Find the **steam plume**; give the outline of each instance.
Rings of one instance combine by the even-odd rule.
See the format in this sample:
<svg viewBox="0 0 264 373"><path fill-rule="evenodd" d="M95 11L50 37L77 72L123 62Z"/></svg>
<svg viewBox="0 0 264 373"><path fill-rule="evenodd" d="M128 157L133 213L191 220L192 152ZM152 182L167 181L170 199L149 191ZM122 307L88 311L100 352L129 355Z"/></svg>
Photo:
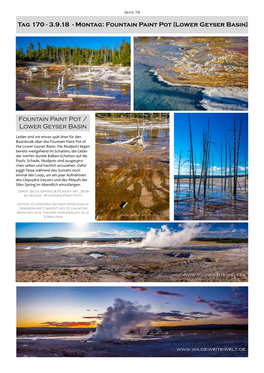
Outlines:
<svg viewBox="0 0 264 373"><path fill-rule="evenodd" d="M102 323L97 326L96 332L92 335L92 339L95 339L101 341L109 341L115 339L119 339L123 337L129 330L138 326L138 325L142 325L149 330L150 322L150 315L148 312L150 308L150 305L143 306L129 301L118 298L116 298L113 306L108 307L106 312L104 313Z"/></svg>
<svg viewBox="0 0 264 373"><path fill-rule="evenodd" d="M183 230L178 232L174 232L169 229L167 225L162 225L161 229L157 229L151 228L144 239L141 241L140 246L143 247L153 247L157 248L170 247L179 247L188 242L192 239L196 237L198 233L200 233L203 229L203 227L197 224L193 223L188 223L183 226Z"/></svg>

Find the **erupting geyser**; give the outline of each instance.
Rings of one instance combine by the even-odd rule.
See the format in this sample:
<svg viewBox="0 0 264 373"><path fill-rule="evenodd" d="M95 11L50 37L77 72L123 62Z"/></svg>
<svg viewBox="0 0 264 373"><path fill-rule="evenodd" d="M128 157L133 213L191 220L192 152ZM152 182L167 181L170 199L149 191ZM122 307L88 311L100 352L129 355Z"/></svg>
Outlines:
<svg viewBox="0 0 264 373"><path fill-rule="evenodd" d="M136 327L140 325L144 327L143 329L148 330L150 326L150 315L148 311L150 310L150 305L143 306L129 301L118 298L116 298L113 306L108 307L107 310L104 314L103 319L101 324L97 326L96 332L91 336L92 339L100 341L110 341L114 339L121 339L131 329Z"/></svg>
<svg viewBox="0 0 264 373"><path fill-rule="evenodd" d="M183 226L183 230L178 232L174 232L169 229L167 225L162 225L161 229L157 229L151 228L144 239L141 241L140 246L143 247L152 247L156 248L173 247L179 247L187 243L194 238L204 229L203 226L199 226L198 224L188 223Z"/></svg>

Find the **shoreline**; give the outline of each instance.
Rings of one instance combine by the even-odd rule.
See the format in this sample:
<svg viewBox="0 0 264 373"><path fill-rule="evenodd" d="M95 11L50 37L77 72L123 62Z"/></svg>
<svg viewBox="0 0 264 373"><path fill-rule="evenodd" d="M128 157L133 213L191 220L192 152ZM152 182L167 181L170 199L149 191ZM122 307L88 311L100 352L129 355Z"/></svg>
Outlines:
<svg viewBox="0 0 264 373"><path fill-rule="evenodd" d="M179 98L174 104L171 100L171 105L179 105L180 107L176 109L172 107L171 110L225 110L237 110L244 111L248 110L248 75L247 38L236 39L231 37L223 37L218 39L214 37L187 37L170 37L160 40L154 36L147 41L139 38L135 41L135 74L138 74L142 80L147 73L156 78L156 84L160 83L164 83L169 89L163 89L164 95L164 100L174 92L168 87L175 88L175 94ZM149 103L142 97L142 102L137 105L137 110L144 110L140 106L155 105L154 107L147 107L145 110L156 110L156 106L163 105L160 102L153 104L154 97ZM185 101L188 104L195 106L191 109L184 106L185 93L189 95L189 99L198 99L196 105L202 108L197 108L194 103ZM190 89L197 90L197 92L184 92ZM147 67L147 71L143 73L143 66ZM198 94L202 94L202 98L197 98ZM149 84L152 89L154 89L153 85ZM138 89L135 85L135 91ZM140 95L140 88L138 94Z"/></svg>
<svg viewBox="0 0 264 373"><path fill-rule="evenodd" d="M235 105L235 101L242 101L237 110L243 111L248 111L248 88L228 86L197 85L193 84L188 84L176 82L172 82L167 80L160 74L156 71L151 69L150 65L150 72L155 76L156 76L158 81L173 87L193 87L202 92L203 98L199 102L200 104L206 111L211 110L218 110L225 106L227 111L228 106L230 110L235 110L237 109L231 107Z"/></svg>

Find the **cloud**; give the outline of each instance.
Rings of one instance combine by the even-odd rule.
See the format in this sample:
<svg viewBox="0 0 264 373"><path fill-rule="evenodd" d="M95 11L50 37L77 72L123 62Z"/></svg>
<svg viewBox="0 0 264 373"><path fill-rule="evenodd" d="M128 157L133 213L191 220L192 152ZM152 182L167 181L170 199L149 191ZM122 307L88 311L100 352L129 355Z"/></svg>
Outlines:
<svg viewBox="0 0 264 373"><path fill-rule="evenodd" d="M172 310L168 312L152 313L151 318L154 321L159 321L159 322L163 321L172 322L172 321L187 320L187 321L205 319L213 317L217 317L221 315L217 314L216 314L212 312L207 313L201 312L195 312L195 311L188 313L190 312L182 312L177 310Z"/></svg>
<svg viewBox="0 0 264 373"><path fill-rule="evenodd" d="M149 289L142 287L133 286L131 287L127 287L133 290L137 290L141 292L145 292L150 290Z"/></svg>
<svg viewBox="0 0 264 373"><path fill-rule="evenodd" d="M186 314L179 311L172 311L168 312L163 312L152 314L152 320L157 321L169 321L186 320L190 320L193 318L188 314Z"/></svg>
<svg viewBox="0 0 264 373"><path fill-rule="evenodd" d="M217 227L219 226L212 224L214 225L207 225L207 231L203 231L197 235L197 238L244 238L248 238L248 234L247 229L232 225L231 226L227 225L224 227Z"/></svg>
<svg viewBox="0 0 264 373"><path fill-rule="evenodd" d="M209 301L203 300L200 296L196 296L196 303L202 303L208 305L210 308L219 313L226 313L231 316L235 318L241 319L249 317L248 316L248 307L247 302L245 303L236 303L231 301L233 300L221 301L223 300L217 301L213 300Z"/></svg>
<svg viewBox="0 0 264 373"><path fill-rule="evenodd" d="M180 175L188 176L190 174L190 170L189 161L188 163L182 164L180 168ZM215 176L220 176L221 174L221 168L222 167L214 165L216 166L209 167L208 170L212 172L213 171ZM246 170L245 170L245 166L238 166L238 174L239 172L240 176L243 176L245 172L246 171L248 170L248 166L246 166ZM175 159L174 164L174 175L178 175L178 173L179 159ZM197 167L196 172L198 177L200 177L201 171L201 164L198 164L197 162L196 167ZM225 170L224 165L222 168L222 175L223 175ZM231 170L232 173L234 169L234 168L232 165Z"/></svg>
<svg viewBox="0 0 264 373"><path fill-rule="evenodd" d="M181 298L185 296L184 294L173 293L164 291L154 291L155 294L158 295L164 296L177 297Z"/></svg>
<svg viewBox="0 0 264 373"><path fill-rule="evenodd" d="M245 170L248 170L248 167L242 166L238 166L238 170L242 172L245 172Z"/></svg>
<svg viewBox="0 0 264 373"><path fill-rule="evenodd" d="M190 312L191 315L195 315L210 316L221 316L216 314L215 314L211 312L205 313L203 312L194 311Z"/></svg>
<svg viewBox="0 0 264 373"><path fill-rule="evenodd" d="M48 321L46 322L39 324L48 327L66 327L64 328L74 327L78 328L79 327L87 327L93 325L97 324L96 323L95 321L87 322L57 322L53 321L53 322Z"/></svg>
<svg viewBox="0 0 264 373"><path fill-rule="evenodd" d="M140 237L144 237L146 233L146 232L138 230L124 230L120 231L116 230L111 230L113 231L99 231L91 232L89 231L82 234L81 236L85 238L125 238Z"/></svg>
<svg viewBox="0 0 264 373"><path fill-rule="evenodd" d="M244 300L247 301L248 301L248 297L249 296L245 295L245 293L237 291L238 290L240 289L238 288L234 288L232 289L233 293L233 297L229 299L239 299L239 298Z"/></svg>
<svg viewBox="0 0 264 373"><path fill-rule="evenodd" d="M113 233L118 237L144 237L146 233L147 232L136 230L128 230L118 231L114 230Z"/></svg>

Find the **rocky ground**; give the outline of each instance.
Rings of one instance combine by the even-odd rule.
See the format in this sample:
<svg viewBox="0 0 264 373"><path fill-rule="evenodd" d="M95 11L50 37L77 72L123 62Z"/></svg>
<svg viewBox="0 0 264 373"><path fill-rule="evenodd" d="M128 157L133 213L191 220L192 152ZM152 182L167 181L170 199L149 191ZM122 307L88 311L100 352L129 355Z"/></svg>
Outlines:
<svg viewBox="0 0 264 373"><path fill-rule="evenodd" d="M21 282L195 282L245 282L248 278L248 245L244 243L234 244L222 244L211 242L192 242L181 248L170 248L162 249L126 247L121 248L114 245L105 245L85 247L48 250L35 245L35 249L25 250L17 244L16 261L16 281ZM89 254L98 254L102 256L96 258Z"/></svg>

